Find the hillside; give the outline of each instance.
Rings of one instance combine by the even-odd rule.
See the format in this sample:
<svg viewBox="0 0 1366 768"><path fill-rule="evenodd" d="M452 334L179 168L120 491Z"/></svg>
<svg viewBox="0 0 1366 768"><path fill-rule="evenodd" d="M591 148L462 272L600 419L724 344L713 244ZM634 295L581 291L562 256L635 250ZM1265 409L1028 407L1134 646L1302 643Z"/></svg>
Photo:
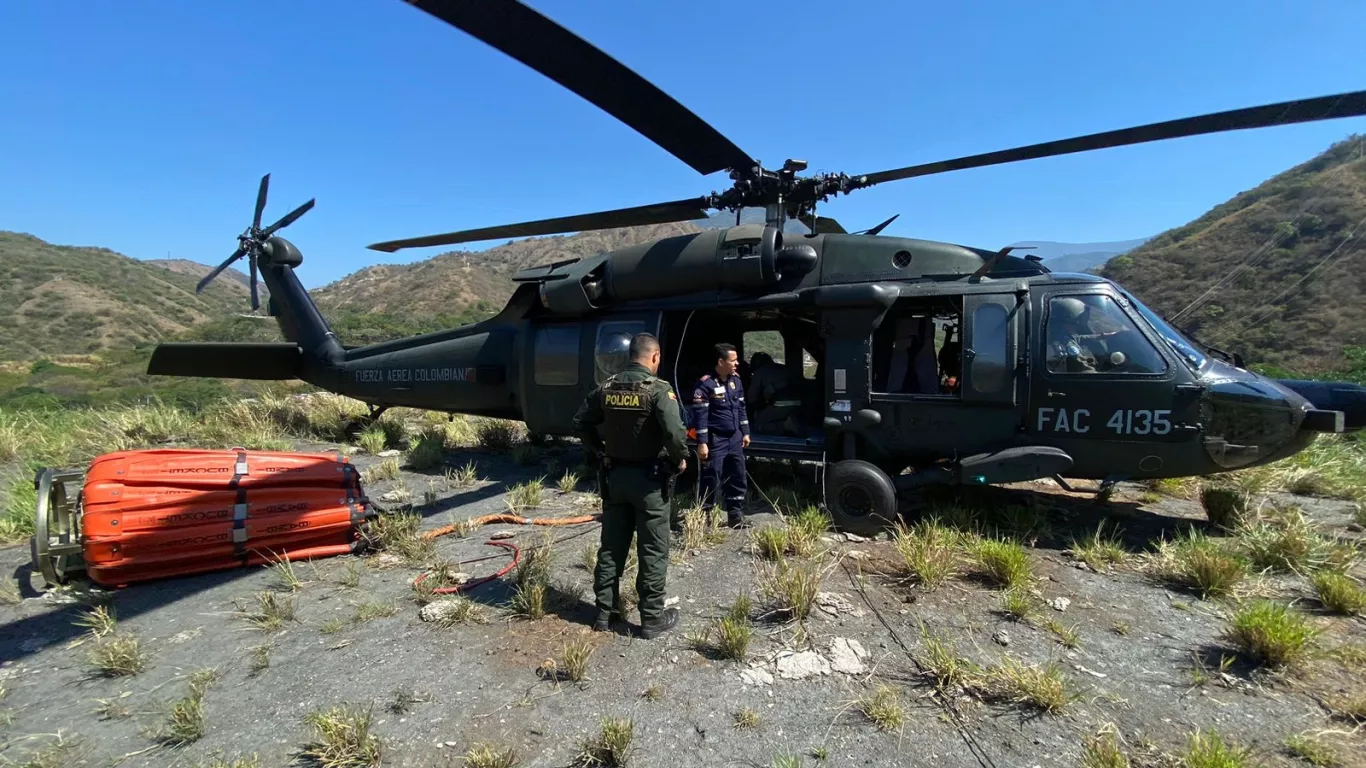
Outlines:
<svg viewBox="0 0 1366 768"><path fill-rule="evenodd" d="M191 276L198 280L212 271L213 266L185 259L154 259L145 261L145 263L152 264L174 272ZM249 290L249 278L246 273L234 267L228 267L217 279L221 281L238 284ZM266 286L258 278L258 292L263 302L267 293ZM245 263L239 260L239 264Z"/></svg>
<svg viewBox="0 0 1366 768"><path fill-rule="evenodd" d="M0 232L0 321L0 360L30 360L44 356L94 353L113 348L125 348L138 342L168 338L203 322L242 310L247 302L246 286L233 280L214 281L201 295L194 292L197 276L135 259L104 248L57 246L23 233Z"/></svg>
<svg viewBox="0 0 1366 768"><path fill-rule="evenodd" d="M1366 137L1352 136L1316 157L1230 199L1189 224L1164 233L1127 254L1111 260L1101 271L1203 342L1243 355L1249 362L1309 372L1329 371L1342 366L1344 347L1366 343L1366 307L1360 299L1366 290L1366 270L1362 270L1365 229L1354 233L1366 220Z"/></svg>
<svg viewBox="0 0 1366 768"><path fill-rule="evenodd" d="M583 257L653 239L700 231L697 225L685 222L586 232L572 235L524 239L481 251L451 251L420 262L403 265L380 265L366 268L312 292L316 302L325 313L343 310L389 313L393 312L452 313L473 307L481 300L493 308L500 308L513 291L511 277L521 269L568 258Z"/></svg>

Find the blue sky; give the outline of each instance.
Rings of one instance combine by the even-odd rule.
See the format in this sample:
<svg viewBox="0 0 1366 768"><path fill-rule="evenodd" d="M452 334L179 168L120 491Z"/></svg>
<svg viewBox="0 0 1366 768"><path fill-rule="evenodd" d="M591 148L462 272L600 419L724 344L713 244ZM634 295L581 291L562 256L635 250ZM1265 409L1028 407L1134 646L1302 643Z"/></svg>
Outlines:
<svg viewBox="0 0 1366 768"><path fill-rule="evenodd" d="M628 128L533 71L398 0L185 2L181 0L11 0L0 12L0 226L63 244L104 246L138 258L178 257L214 264L230 253L249 218L260 174L273 173L268 219L314 196L318 206L286 232L307 256L300 278L316 287L369 264L420 261L443 248L380 254L364 249L368 242L686 197L726 187L724 174L703 177ZM858 2L836 12L828 1L788 0L728 4L591 0L535 0L532 5L630 65L773 168L788 156L809 160L811 170L865 172L1199 113L1366 88L1360 33L1366 26L1366 2L1341 1L944 3ZM1366 128L1364 118L1164 142L896 182L837 199L821 209L854 229L899 213L888 233L995 247L1023 239L1095 241L1147 236L1186 222L1226 199Z"/></svg>

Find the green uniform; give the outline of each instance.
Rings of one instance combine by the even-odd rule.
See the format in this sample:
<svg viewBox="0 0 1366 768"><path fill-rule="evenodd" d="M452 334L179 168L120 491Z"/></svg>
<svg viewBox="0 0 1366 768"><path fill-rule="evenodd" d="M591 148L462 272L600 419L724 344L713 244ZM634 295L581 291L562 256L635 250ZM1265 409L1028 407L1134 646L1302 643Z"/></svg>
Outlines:
<svg viewBox="0 0 1366 768"><path fill-rule="evenodd" d="M670 540L668 491L673 475L687 455L686 433L674 392L667 382L651 374L644 366L634 362L590 393L574 418L574 430L588 449L602 456L607 464L600 546L594 580L595 602L600 613L619 613L619 581L624 570L633 534L637 537L638 571L636 583L641 621L647 625L663 617Z"/></svg>

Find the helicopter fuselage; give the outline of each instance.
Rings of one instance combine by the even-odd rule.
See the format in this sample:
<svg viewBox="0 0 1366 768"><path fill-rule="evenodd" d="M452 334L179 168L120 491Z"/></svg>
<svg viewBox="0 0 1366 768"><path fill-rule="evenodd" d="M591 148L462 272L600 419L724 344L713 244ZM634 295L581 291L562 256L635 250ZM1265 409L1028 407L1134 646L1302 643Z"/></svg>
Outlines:
<svg viewBox="0 0 1366 768"><path fill-rule="evenodd" d="M569 435L573 414L590 390L625 365L625 346L634 333L652 332L664 345L660 373L682 394L713 367L715 343L730 343L747 362L760 345L781 364L780 419L763 419L764 402L751 402L756 427L750 454L827 462L857 459L873 463L904 486L930 482L999 482L1055 476L1100 479L1139 479L1211 474L1276 460L1302 450L1319 433L1360 427L1361 415L1314 404L1293 389L1206 354L1117 285L1094 275L1052 273L1035 259L923 240L838 234L794 236L756 225L679 236L524 271L516 279L518 287L500 315L470 326L353 349L341 349L294 276L298 251L279 238L260 260L275 316L299 352L293 376L378 406L403 406L519 420L537 434ZM1080 325L1059 310L1079 301L1088 313ZM156 357L148 371L198 376L193 370L159 371ZM178 345L163 345L166 364ZM221 357L210 375L225 375Z"/></svg>

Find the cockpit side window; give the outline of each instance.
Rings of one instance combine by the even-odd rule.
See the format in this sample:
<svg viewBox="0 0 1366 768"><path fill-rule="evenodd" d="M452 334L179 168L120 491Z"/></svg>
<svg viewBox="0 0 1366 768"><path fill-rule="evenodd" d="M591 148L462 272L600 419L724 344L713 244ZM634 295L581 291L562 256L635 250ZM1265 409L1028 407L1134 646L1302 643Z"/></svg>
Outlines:
<svg viewBox="0 0 1366 768"><path fill-rule="evenodd" d="M1086 295L1055 296L1049 300L1046 323L1047 369L1050 373L1081 374L1099 373L1118 374L1161 374L1167 370L1167 362L1111 296L1097 294Z"/></svg>

